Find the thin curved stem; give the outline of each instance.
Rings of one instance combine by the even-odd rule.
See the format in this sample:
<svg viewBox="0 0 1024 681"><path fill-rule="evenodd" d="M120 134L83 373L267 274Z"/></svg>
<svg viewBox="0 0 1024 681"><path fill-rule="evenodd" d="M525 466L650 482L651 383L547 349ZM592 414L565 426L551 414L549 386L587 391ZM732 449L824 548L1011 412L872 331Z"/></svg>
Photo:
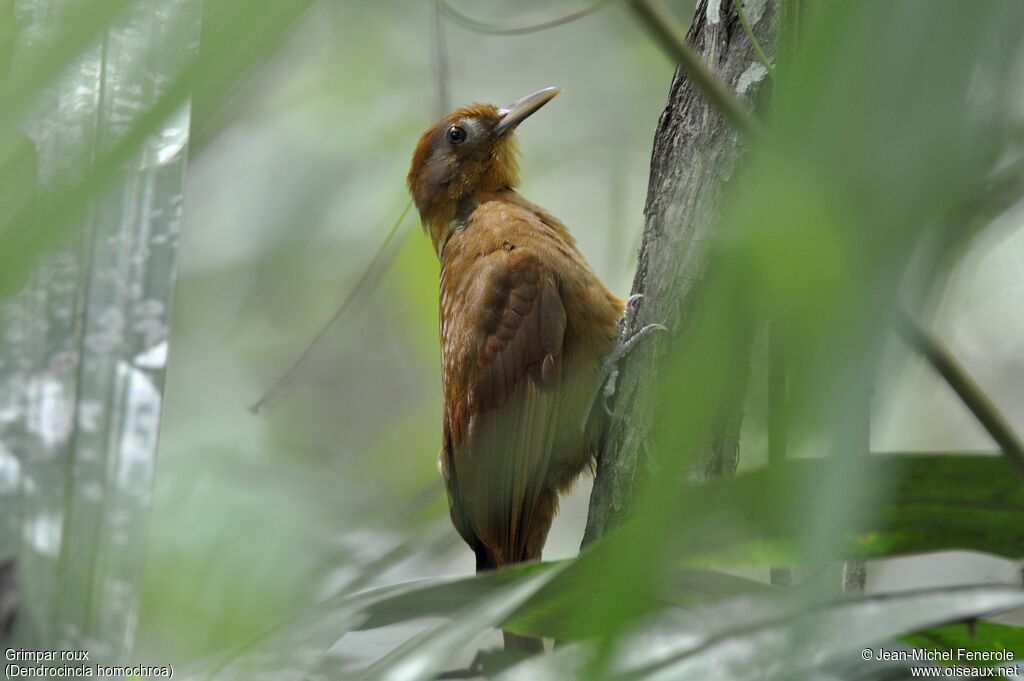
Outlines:
<svg viewBox="0 0 1024 681"><path fill-rule="evenodd" d="M441 0L442 8L449 18L468 29L475 32L493 35L522 35L559 26L574 21L597 11L614 2L616 0L597 0L591 5L560 16L538 21L515 24L501 24L482 21L469 16L452 6L449 0Z"/></svg>
<svg viewBox="0 0 1024 681"><path fill-rule="evenodd" d="M312 360L317 355L329 333L344 316L353 302L365 290L373 285L389 264L385 257L390 245L413 205L414 200L410 199L392 226L383 242L353 288L335 312L290 367L271 387L265 394L249 407L250 412L258 415L265 410L274 406L292 387Z"/></svg>
<svg viewBox="0 0 1024 681"><path fill-rule="evenodd" d="M638 17L646 26L660 47L686 71L694 85L702 92L728 121L750 142L767 140L767 135L762 124L733 94L729 87L710 70L687 42L685 36L665 9L654 0L632 0L631 6Z"/></svg>
<svg viewBox="0 0 1024 681"><path fill-rule="evenodd" d="M444 29L443 10L444 0L435 0L434 10L433 55L434 67L437 90L437 105L436 118L441 119L451 108L449 81L448 48Z"/></svg>
<svg viewBox="0 0 1024 681"><path fill-rule="evenodd" d="M774 79L774 66L770 61L753 32L747 16L743 7L743 0L734 0L734 4L738 17L756 55L765 67L767 72L768 76Z"/></svg>
<svg viewBox="0 0 1024 681"><path fill-rule="evenodd" d="M901 310L896 327L906 342L923 356L954 391L988 433L1019 472L1024 476L1024 445L998 408L955 357L905 310Z"/></svg>

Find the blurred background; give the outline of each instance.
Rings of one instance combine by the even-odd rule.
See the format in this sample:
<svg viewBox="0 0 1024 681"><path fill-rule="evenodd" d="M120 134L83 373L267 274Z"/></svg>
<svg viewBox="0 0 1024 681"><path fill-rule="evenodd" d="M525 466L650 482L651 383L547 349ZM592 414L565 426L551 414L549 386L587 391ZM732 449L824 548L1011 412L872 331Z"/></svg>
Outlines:
<svg viewBox="0 0 1024 681"><path fill-rule="evenodd" d="M135 540L145 542L134 657L148 662L186 663L244 646L261 632L345 591L416 578L472 573L473 558L451 527L436 465L441 422L436 259L413 211L402 220L381 258L377 252L406 205L405 173L418 135L448 107L478 101L502 104L545 86L558 85L564 93L518 131L524 195L563 220L597 273L621 296L629 292L639 244L652 141L675 66L638 26L625 3L611 2L572 23L522 35L483 35L442 14L432 1L315 2L282 34L259 44L227 83L196 91L178 125L179 142L163 138L160 149L172 147L184 210L177 228L177 282L170 307L152 312L170 340L155 469L139 479L141 502L129 508L145 526ZM935 296L933 327L1022 433L1024 423L1024 211L1017 205L972 243ZM994 451L994 445L941 380L895 338L889 342L872 397L872 451ZM1019 563L972 554L942 554L874 562L868 568L868 591L928 584L1020 582ZM545 552L545 559L577 554L591 489L587 479L564 502ZM374 272L284 395L257 415L247 409L284 374L359 283L373 261ZM480 20L510 26L553 15L551 2L451 2ZM13 425L0 445L0 482L13 489L20 477ZM202 58L206 33L243 15L216 16L222 2L203 7L203 24L189 23ZM33 25L45 12L44 3L8 2L12 25ZM693 2L668 3L681 25L689 25ZM0 423L14 424L22 415L17 404L0 405ZM369 660L401 637L387 643L364 639ZM764 463L742 448L740 470ZM46 543L45 526L19 531ZM767 582L768 568L736 571ZM758 439L756 418L744 438Z"/></svg>
<svg viewBox="0 0 1024 681"><path fill-rule="evenodd" d="M382 2L317 5L271 61L255 71L226 108L193 132L158 472L143 624L164 644L185 632L195 636L188 649L301 609L345 583L351 560L367 560L432 527L439 550L428 561L418 552L381 580L472 572L472 557L447 524L447 508L436 470L441 413L437 329L437 262L414 213L404 221L395 259L374 292L363 295L286 397L258 418L245 409L287 369L354 286L406 202L404 178L414 141L439 114L435 9L428 3ZM635 265L653 134L674 68L621 4L562 26L524 36L480 35L446 18L442 20L451 106L477 101L502 103L552 83L564 93L519 130L524 194L567 224L598 274L620 295L628 294ZM1013 212L968 253L944 293L935 328L1017 424L1024 426L1024 398L1019 390L1024 364L1024 238L1020 212ZM894 338L874 398L874 451L990 450L993 444L941 379ZM580 546L590 484L583 479L558 516L544 557L573 556ZM948 558L928 563L952 581L1014 580L1017 568L1011 561ZM551 14L548 2L466 4L463 10L499 25ZM872 566L872 588L920 578L920 565ZM194 592L201 579L214 599ZM763 463L741 455L741 468Z"/></svg>
<svg viewBox="0 0 1024 681"><path fill-rule="evenodd" d="M364 563L410 542L411 557L376 577L379 582L473 571L472 556L452 529L437 469L441 406L438 330L438 261L413 209L401 224L390 265L374 291L361 294L286 395L256 417L247 410L291 365L358 282L408 200L404 177L418 136L440 116L436 10L432 3L384 2L322 3L313 7L269 61L250 72L228 104L203 118L203 102L195 101L178 275L142 614L141 644L189 657L237 642L345 587ZM674 67L618 2L565 26L520 36L480 35L445 17L441 22L449 106L476 102L504 103L551 84L564 93L518 131L524 195L562 219L599 275L620 295L628 294L639 243L651 145ZM549 558L575 555L581 540L589 493L588 479L564 505L544 554ZM553 14L549 2L466 4L463 10L503 25Z"/></svg>

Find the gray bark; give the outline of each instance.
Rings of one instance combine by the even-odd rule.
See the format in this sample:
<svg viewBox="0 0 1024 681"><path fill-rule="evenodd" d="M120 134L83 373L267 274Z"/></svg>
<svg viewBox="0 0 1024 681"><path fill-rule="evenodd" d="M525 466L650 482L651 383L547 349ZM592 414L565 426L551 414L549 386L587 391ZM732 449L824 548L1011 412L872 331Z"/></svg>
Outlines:
<svg viewBox="0 0 1024 681"><path fill-rule="evenodd" d="M645 337L620 363L616 391L610 402L614 414L601 449L583 544L599 538L625 517L632 492L651 466L647 450L654 422L672 406L656 404L653 382L670 342L686 335L706 277L724 189L742 155L739 135L688 79L685 72L678 68L671 83L668 101L658 123L652 155L643 237L632 292L644 295L624 322L620 344L647 324L662 323L670 330ZM730 0L700 0L687 38L711 70L751 107L767 80L765 67L758 61ZM708 440L705 454L690 476L699 480L734 473L738 462L740 428L745 385L724 404ZM746 0L745 11L761 44L770 54L778 24L778 0ZM735 361L748 367L750 342Z"/></svg>

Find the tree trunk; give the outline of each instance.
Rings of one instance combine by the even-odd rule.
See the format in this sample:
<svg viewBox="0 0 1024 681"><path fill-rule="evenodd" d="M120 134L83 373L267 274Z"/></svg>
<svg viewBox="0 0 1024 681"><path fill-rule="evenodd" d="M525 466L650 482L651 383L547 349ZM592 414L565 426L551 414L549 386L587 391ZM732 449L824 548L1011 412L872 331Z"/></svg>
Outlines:
<svg viewBox="0 0 1024 681"><path fill-rule="evenodd" d="M659 120L653 147L643 237L632 292L644 296L633 304L634 313L623 326L619 345L648 323L664 324L670 332L646 337L620 362L616 391L609 403L614 414L601 449L583 544L599 538L624 518L631 494L649 466L648 447L652 426L663 406L655 403L654 380L671 339L686 335L706 275L718 222L724 186L736 169L741 150L739 135L690 81L683 69L675 70L666 107ZM700 0L687 38L707 66L749 106L753 106L766 79L767 69L757 58L731 0ZM691 477L699 480L734 473L738 462L740 429L745 385L729 397L706 440L708 444ZM771 52L778 25L778 0L747 0L744 9L761 46ZM749 366L750 340L735 361L745 367Z"/></svg>

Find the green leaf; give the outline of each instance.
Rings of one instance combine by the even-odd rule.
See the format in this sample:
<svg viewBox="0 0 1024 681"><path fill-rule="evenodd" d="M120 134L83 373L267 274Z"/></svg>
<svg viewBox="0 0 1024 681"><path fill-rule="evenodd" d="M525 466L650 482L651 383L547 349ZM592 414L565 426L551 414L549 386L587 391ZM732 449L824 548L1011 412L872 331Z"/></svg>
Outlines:
<svg viewBox="0 0 1024 681"><path fill-rule="evenodd" d="M618 553L629 550L628 535L614 534L585 551L577 560L560 563L534 564L457 580L431 580L404 584L332 600L301 621L292 623L272 638L283 650L296 649L289 642L304 641L305 659L290 659L287 669L312 669L345 632L372 629L431 616L455 617L456 623L445 625L414 640L375 667L376 671L411 668L436 669L457 642L464 647L468 634L505 621L505 628L520 634L573 640L601 634L603 623L586 617L586 604L591 601L596 577ZM851 529L849 545L860 552L867 546L880 555L885 551L933 550L966 546L1012 551L1002 539L1015 536L1005 531L1021 520L1021 489L1004 461L996 456L871 456L864 460L877 484L879 513L861 527ZM680 526L681 547L688 547L687 560L700 562L727 551L752 557L777 554L800 540L797 533L806 493L826 471L829 460L792 461L776 470L756 471L693 489L688 499L699 522ZM655 600L637 605L632 617L662 612L667 606L717 602L740 595L775 590L753 582L705 570L668 570L669 577L655 590ZM244 656L216 670L216 678L245 678L251 664ZM867 599L859 612L869 612L885 599ZM910 623L895 633L936 623L933 619ZM709 625L703 613L692 634ZM922 524L919 509L930 510L929 522ZM951 609L947 621L958 618L960 611ZM751 607L744 609L747 621L754 619ZM982 506L984 514L964 512ZM721 629L736 621L724 617ZM467 630L460 623L473 623Z"/></svg>
<svg viewBox="0 0 1024 681"><path fill-rule="evenodd" d="M923 591L900 594L871 596L841 601L804 613L779 612L776 617L767 617L753 632L736 633L748 627L744 623L737 628L737 618L725 619L729 624L714 635L708 635L704 644L676 654L673 659L651 666L647 679L709 679L715 669L750 669L755 664L776 663L781 671L792 672L799 669L810 669L845 660L902 633L925 627L984 615L1024 605L1024 589L986 586Z"/></svg>
<svg viewBox="0 0 1024 681"><path fill-rule="evenodd" d="M1024 522L1024 488L1002 457L954 455L893 455L864 456L865 478L875 481L863 503L874 513L848 523L843 532L843 549L849 557L878 557L968 548L1009 557L1024 555L1024 538L1018 529ZM806 534L806 517L816 512L814 490L819 489L833 459L798 460L689 488L680 509L686 523L680 523L672 540L677 565L663 571L664 583L657 584L650 597L619 604L618 619L643 617L665 601L690 606L767 588L763 585L713 573L679 572L681 566L712 566L718 564L776 565L797 562L812 549L813 539ZM617 585L608 583L608 566L630 554L632 528L627 526L584 551L572 565L510 619L506 628L521 634L574 640L603 635L606 621L596 612L601 605L588 596L596 589L615 589Z"/></svg>
<svg viewBox="0 0 1024 681"><path fill-rule="evenodd" d="M866 504L877 512L845 529L845 548L849 556L876 557L956 549L971 549L1011 557L1024 554L1024 538L1017 529L1024 523L1024 489L1002 457L954 455L878 455L864 458L868 479L876 481ZM764 565L797 560L809 541L803 533L806 514L814 512L814 500L808 493L818 487L830 460L792 460L777 468L758 470L688 489L683 512L688 521L679 527L675 549L680 565L707 565L724 561ZM588 611L594 605L589 596L605 574L608 564L630 549L628 528L592 546L508 620L505 627L520 634L574 640L601 635L604 622ZM638 617L668 603L687 606L772 589L766 585L709 571L687 571L677 567L667 571L665 582L657 586L653 600L632 604L632 611L619 613L621 617ZM432 603L439 611L461 589L491 589L489 580L515 579L516 571L505 571L469 584L438 586L421 604ZM402 605L392 603L388 623L399 621Z"/></svg>
<svg viewBox="0 0 1024 681"><path fill-rule="evenodd" d="M348 593L326 601L307 614L274 627L215 663L196 670L186 678L227 680L252 678L261 669L288 669L300 677L313 671L322 661L328 651L349 632L373 629L427 617L445 617L474 618L475 607L487 608L492 615L499 602L507 599L515 604L473 630L478 632L498 623L566 566L563 562L530 565L459 579L434 579L406 582L352 594ZM433 646L446 646L450 638L439 631ZM464 647L467 635L459 639Z"/></svg>
<svg viewBox="0 0 1024 681"><path fill-rule="evenodd" d="M974 586L861 597L808 605L799 594L791 592L784 598L744 598L694 612L668 611L653 622L633 629L622 642L610 663L613 676L640 680L704 681L711 678L749 678L755 668L759 678L783 678L813 672L816 678L834 665L862 669L891 667L880 660L868 660L864 665L854 664L867 649L876 657L879 646L891 651L890 639L908 631L980 616L1024 605L1024 590L1011 587ZM498 677L503 680L588 678L585 663L593 654L594 646L581 644L557 651L555 655L526 661Z"/></svg>
<svg viewBox="0 0 1024 681"><path fill-rule="evenodd" d="M424 580L416 583L421 587L411 594L404 592L368 603L365 610L366 618L356 629L361 630L382 627L422 617L449 616L479 600L488 598L495 592L511 588L522 581L550 571L560 572L566 563L550 562L525 565L454 580Z"/></svg>
<svg viewBox="0 0 1024 681"><path fill-rule="evenodd" d="M605 632L605 621L589 610L594 604L593 594L609 562L617 559L617 552L629 549L618 536L611 536L586 550L534 598L529 601L506 622L506 629L522 635L551 638L561 641L577 640L600 636ZM714 603L744 595L776 593L776 588L758 582L706 569L671 568L665 571L662 581L656 585L649 600L633 603L630 611L620 613L621 617L640 617L672 606L689 607Z"/></svg>
<svg viewBox="0 0 1024 681"><path fill-rule="evenodd" d="M845 529L844 553L851 557L878 557L960 549L975 550L1012 558L1024 555L1024 534L1018 530L1024 523L1024 487L1004 458L991 456L897 454L864 456L865 476L873 482L863 506L872 513L849 523ZM756 564L778 563L782 558L794 559L809 540L801 534L807 515L815 512L812 490L818 489L828 472L829 459L790 460L780 466L741 474L731 479L715 481L688 491L682 513L690 519L677 544L678 554L695 563L726 556L735 561Z"/></svg>
<svg viewBox="0 0 1024 681"><path fill-rule="evenodd" d="M1012 651L1015 661L1024 657L1024 628L987 621L972 621L928 629L903 637L903 641L912 646L924 649L940 651L956 651L960 649L976 652ZM960 659L957 663L962 665L981 666L989 666L994 663L990 661L973 661Z"/></svg>
<svg viewBox="0 0 1024 681"><path fill-rule="evenodd" d="M332 646L347 633L357 628L365 621L367 609L376 602L403 595L415 594L423 585L418 582L407 582L330 600L327 604L303 616L273 628L214 663L202 666L183 675L186 679L227 681L252 679L269 669L287 670L302 679L314 670Z"/></svg>
<svg viewBox="0 0 1024 681"><path fill-rule="evenodd" d="M498 625L519 634L567 639L594 632L576 625L571 615L588 596L586 581L580 581L579 560L533 564L457 579L418 580L331 599L309 614L283 624L237 650L217 664L202 669L189 678L228 680L249 678L258 669L276 668L311 673L329 650L348 633L390 626L428 617L451 617L453 621L419 636L377 663L373 674L396 673L395 669L419 669L421 664L432 669L451 658L456 650L464 650L473 635ZM659 593L659 600L644 605L644 612L657 612L672 604L710 603L744 594L774 592L773 588L744 579L706 570L685 570L674 573ZM585 569L601 564L601 552L587 552Z"/></svg>
<svg viewBox="0 0 1024 681"><path fill-rule="evenodd" d="M557 566L516 580L506 587L494 590L484 598L469 604L455 613L450 621L408 642L375 664L362 675L363 679L380 679L386 681L421 681L432 678L438 670L468 647L487 629L500 623L553 578L564 566Z"/></svg>

